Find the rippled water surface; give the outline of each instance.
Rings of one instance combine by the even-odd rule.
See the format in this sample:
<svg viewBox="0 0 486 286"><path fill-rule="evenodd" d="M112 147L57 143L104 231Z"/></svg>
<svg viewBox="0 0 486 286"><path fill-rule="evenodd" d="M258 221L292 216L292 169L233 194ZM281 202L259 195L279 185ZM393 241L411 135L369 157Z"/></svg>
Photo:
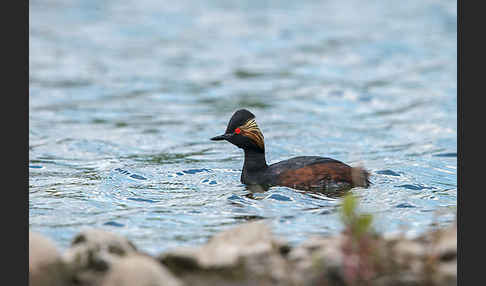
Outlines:
<svg viewBox="0 0 486 286"><path fill-rule="evenodd" d="M31 1L29 14L29 226L58 242L59 247L67 247L75 234L85 227L98 227L127 236L141 249L154 254L172 247L201 244L217 232L250 220L267 219L276 234L295 244L315 234L329 235L343 229L337 212L341 198L321 194L305 194L281 186L255 194L239 182L244 153L228 143L208 139L223 132L232 113L239 108L247 108L254 113L265 136L268 164L300 155L316 155L332 157L352 165L362 164L371 171L373 184L369 189L356 188L351 191L361 198L361 210L374 214L375 228L384 233L404 231L414 236L436 225L447 225L455 219L457 191L456 119L457 113L456 1L413 0L409 1L181 1L163 3L155 0L131 1Z"/></svg>

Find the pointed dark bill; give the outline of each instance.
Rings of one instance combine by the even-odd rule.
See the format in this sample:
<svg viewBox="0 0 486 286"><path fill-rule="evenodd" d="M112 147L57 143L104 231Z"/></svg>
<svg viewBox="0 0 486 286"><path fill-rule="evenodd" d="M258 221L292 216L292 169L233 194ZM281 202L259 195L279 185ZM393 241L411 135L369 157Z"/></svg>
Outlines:
<svg viewBox="0 0 486 286"><path fill-rule="evenodd" d="M211 140L217 141L220 140L225 140L227 139L232 135L228 134L225 134L221 135L211 138Z"/></svg>

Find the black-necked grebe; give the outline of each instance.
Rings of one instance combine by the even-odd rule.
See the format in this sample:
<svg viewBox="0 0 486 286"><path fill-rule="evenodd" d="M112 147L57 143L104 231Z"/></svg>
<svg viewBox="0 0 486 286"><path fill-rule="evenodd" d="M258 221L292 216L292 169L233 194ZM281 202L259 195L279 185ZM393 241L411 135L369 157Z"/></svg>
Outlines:
<svg viewBox="0 0 486 286"><path fill-rule="evenodd" d="M368 187L370 184L369 177L369 173L361 167L353 167L334 159L316 156L300 156L269 165L266 164L265 154L264 137L255 120L255 116L249 111L245 109L240 109L234 113L229 122L225 134L211 138L211 140L226 140L231 143L244 150L245 156L243 168L241 176L241 183L249 185L278 186L285 186L301 190L320 190L329 191L349 189L353 187Z"/></svg>

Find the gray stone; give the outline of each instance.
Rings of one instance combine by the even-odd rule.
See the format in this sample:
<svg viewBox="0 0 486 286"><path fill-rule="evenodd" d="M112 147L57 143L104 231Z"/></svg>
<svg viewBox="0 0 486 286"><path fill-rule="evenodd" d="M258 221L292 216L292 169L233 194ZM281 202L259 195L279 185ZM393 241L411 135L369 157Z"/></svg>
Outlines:
<svg viewBox="0 0 486 286"><path fill-rule="evenodd" d="M174 273L186 281L188 285L201 281L199 285L250 285L254 284L263 285L288 285L290 280L288 265L284 256L289 246L282 241L276 240L272 235L270 230L262 221L243 224L218 234L211 238L208 243L199 248L183 248L167 252L159 256L159 260Z"/></svg>
<svg viewBox="0 0 486 286"><path fill-rule="evenodd" d="M439 231L438 238L437 242L432 249L432 254L435 259L437 259L437 264L435 271L435 280L438 285L457 285L457 224L455 223L450 227Z"/></svg>
<svg viewBox="0 0 486 286"><path fill-rule="evenodd" d="M74 278L77 283L83 285L97 285L102 277L110 268L112 264L126 255L137 253L136 247L129 241L125 238L116 234L97 229L88 229L79 233L73 240L70 248L64 253L63 258L75 274Z"/></svg>
<svg viewBox="0 0 486 286"><path fill-rule="evenodd" d="M434 254L439 257L440 260L445 262L452 261L457 259L457 225L454 224L452 227L445 229L440 233L438 241L434 249Z"/></svg>
<svg viewBox="0 0 486 286"><path fill-rule="evenodd" d="M393 258L396 263L407 270L418 275L423 271L424 265L423 261L426 259L427 251L428 248L422 243L416 240L400 239L394 243L392 248Z"/></svg>
<svg viewBox="0 0 486 286"><path fill-rule="evenodd" d="M101 286L131 286L135 285L140 286L181 286L184 284L172 275L167 269L156 260L147 256L139 255L129 255L114 262L111 268L102 281Z"/></svg>
<svg viewBox="0 0 486 286"><path fill-rule="evenodd" d="M311 238L291 250L288 255L288 259L292 266L292 279L296 285L338 285L341 283L342 271L343 255L341 251L342 236L334 236L332 237L317 237Z"/></svg>
<svg viewBox="0 0 486 286"><path fill-rule="evenodd" d="M65 285L68 278L68 273L60 254L53 242L39 233L29 231L29 285L33 286L54 285Z"/></svg>
<svg viewBox="0 0 486 286"><path fill-rule="evenodd" d="M31 277L36 273L41 273L48 280L32 279L36 283L30 285L73 285L69 283L59 283L63 278L57 278L67 273L72 273L68 282L83 286L140 285L196 285L207 286L232 285L236 286L265 285L347 285L354 283L360 284L363 278L369 285L455 285L457 281L457 227L454 225L448 228L430 232L415 239L400 237L386 239L380 236L366 237L366 245L373 245L372 252L358 252L350 252L349 243L353 241L345 233L329 237L320 237L312 238L292 248L286 243L273 237L270 230L263 221L244 224L217 234L201 247L181 248L166 252L154 258L137 251L134 245L124 238L115 234L93 229L82 232L74 238L71 248L66 251L63 257L71 272L61 268L51 268L52 271L38 271L40 265L56 265L55 261L62 261L55 247L47 240L30 235L31 258L29 256L29 270ZM360 257L373 268L361 268L369 276L354 276L351 261Z"/></svg>

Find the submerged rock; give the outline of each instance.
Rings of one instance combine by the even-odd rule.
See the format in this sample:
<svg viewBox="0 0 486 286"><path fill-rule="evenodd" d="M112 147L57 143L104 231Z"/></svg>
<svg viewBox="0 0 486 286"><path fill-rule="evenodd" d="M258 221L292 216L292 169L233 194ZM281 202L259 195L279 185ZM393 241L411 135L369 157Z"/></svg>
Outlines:
<svg viewBox="0 0 486 286"><path fill-rule="evenodd" d="M59 285L65 285L68 278L68 273L60 253L52 241L40 234L35 232L29 231L29 285L34 286L46 286L50 285L54 286Z"/></svg>
<svg viewBox="0 0 486 286"><path fill-rule="evenodd" d="M129 255L114 262L111 268L102 281L100 286L131 286L135 285L140 286L181 286L184 284L176 278L162 265L156 260L147 256L139 255Z"/></svg>

